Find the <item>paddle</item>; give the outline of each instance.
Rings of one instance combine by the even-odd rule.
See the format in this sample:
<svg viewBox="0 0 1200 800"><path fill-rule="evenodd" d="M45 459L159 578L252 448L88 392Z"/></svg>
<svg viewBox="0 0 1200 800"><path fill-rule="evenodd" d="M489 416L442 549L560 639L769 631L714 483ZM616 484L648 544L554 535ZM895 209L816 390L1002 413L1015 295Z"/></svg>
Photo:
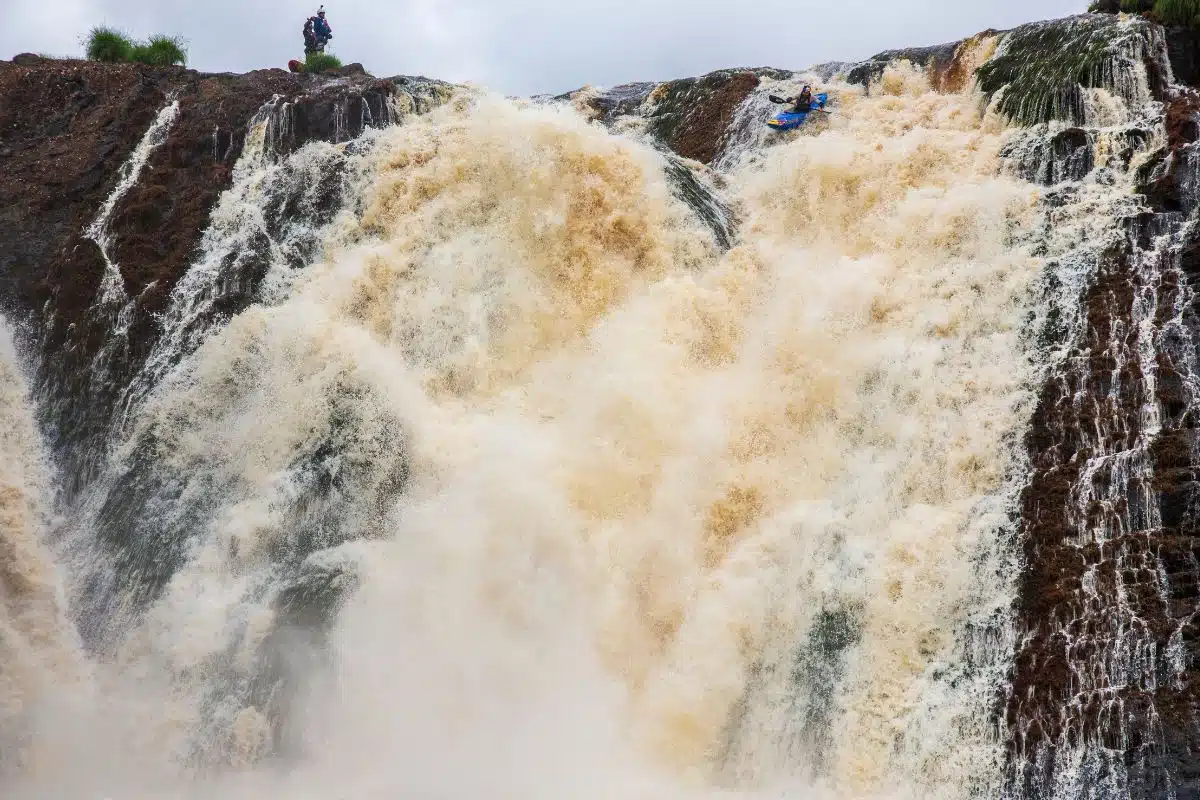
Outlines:
<svg viewBox="0 0 1200 800"><path fill-rule="evenodd" d="M789 104L793 102L792 100L784 99L772 94L767 97L772 103L779 104ZM822 113L831 114L832 112L825 108L817 107L819 108L811 108L809 112L803 112L806 113L818 112Z"/></svg>

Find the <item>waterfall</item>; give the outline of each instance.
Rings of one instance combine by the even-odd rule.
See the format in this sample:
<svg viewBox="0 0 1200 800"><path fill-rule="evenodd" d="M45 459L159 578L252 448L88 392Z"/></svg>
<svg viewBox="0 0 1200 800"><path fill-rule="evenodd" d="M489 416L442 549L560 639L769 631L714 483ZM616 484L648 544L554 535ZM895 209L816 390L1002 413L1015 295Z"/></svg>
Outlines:
<svg viewBox="0 0 1200 800"><path fill-rule="evenodd" d="M114 260L113 218L122 201L137 184L155 152L165 144L180 114L180 102L171 94L117 173L117 182L81 235L96 246L104 267L92 302L80 324L96 344L79 352L56 352L52 358L43 357L40 379L34 389L42 404L42 420L50 420L65 468L60 474L62 495L70 497L90 482L101 463L113 405L124 388L125 370L136 357L131 346L131 330L139 313L139 298L128 296L120 267ZM58 348L49 347L52 318L42 328L42 352Z"/></svg>
<svg viewBox="0 0 1200 800"><path fill-rule="evenodd" d="M288 137L291 110L277 99L267 104L249 123L246 143L234 170L232 187L221 196L200 245L200 256L176 286L162 324L165 333L133 381L123 401L124 417L175 365L198 346L207 334L254 302L273 303L286 296L290 283L321 251L323 241L337 236L338 221L348 199L356 194L357 173L368 169L370 132L352 148L325 143L313 143L295 153L280 155L277 142Z"/></svg>
<svg viewBox="0 0 1200 800"><path fill-rule="evenodd" d="M295 107L277 97L261 109L191 265L173 288L154 347L121 392L93 475L65 502L41 452L20 358L0 339L0 439L13 454L0 478L0 567L1 644L0 739L0 785L5 797L374 797L899 798L1172 796L1176 778L1161 700L1187 679L1191 623L1174 576L1190 549L1150 540L1196 516L1186 473L1195 354L1192 311L1194 145L1173 149L1166 131L1161 31L1141 23L1081 19L1050 32L1092 56L1107 41L1112 62L1091 63L1080 91L1017 98L992 78L1018 68L1045 28L978 37L948 51L952 64L871 63L870 88L846 82L854 64L820 69L833 113L793 133L767 130L768 94L790 94L819 74L763 71L747 79L707 165L666 152L653 130L664 94L649 84L532 102L441 85L371 105L333 105L333 142L305 141ZM110 207L92 228L103 251ZM168 105L142 144L171 125ZM1169 468L1183 487L1164 500ZM1147 185L1173 198L1152 206Z"/></svg>
<svg viewBox="0 0 1200 800"><path fill-rule="evenodd" d="M238 769L211 784L213 792L253 793L271 754L296 762L279 791L327 791L329 778L365 758L377 768L351 769L362 792L495 787L522 794L697 793L707 784L767 789L799 780L833 794L955 793L998 759L999 743L972 721L990 702L979 680L952 677L964 629L986 623L1010 592L1001 564L1020 459L1013 443L1027 418L1034 372L1024 328L1042 266L1019 231L1038 214L1031 186L996 174L1007 132L983 124L973 95L933 95L918 73L900 73L898 93L875 99L841 86L842 124L778 147L776 160L727 175L724 204L739 213L739 232L721 247L708 220L679 199L677 167L650 146L588 124L569 108L531 107L478 94L345 145L310 144L280 161L251 142L215 214L199 260L175 291L166 335L131 395L102 477L57 534L68 546L75 602L108 699L138 697L138 731L104 740L109 792L144 793L171 769ZM885 730L909 731L899 752Z"/></svg>
<svg viewBox="0 0 1200 800"><path fill-rule="evenodd" d="M36 773L45 766L40 757L39 723L57 706L68 706L73 684L84 674L77 644L66 617L62 577L46 544L46 532L51 522L52 472L40 442L18 352L7 320L0 315L0 452L5 456L0 464L0 778L24 771Z"/></svg>

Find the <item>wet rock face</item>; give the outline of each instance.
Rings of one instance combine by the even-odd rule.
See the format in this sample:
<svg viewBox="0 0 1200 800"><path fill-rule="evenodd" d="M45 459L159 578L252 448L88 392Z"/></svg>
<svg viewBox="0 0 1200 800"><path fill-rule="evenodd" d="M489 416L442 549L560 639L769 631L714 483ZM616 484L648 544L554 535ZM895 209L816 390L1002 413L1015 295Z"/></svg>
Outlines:
<svg viewBox="0 0 1200 800"><path fill-rule="evenodd" d="M620 117L636 113L658 84L650 82L640 82L638 83L621 85L599 92L587 95L583 102L605 122L610 124ZM578 93L568 93L552 99L559 101L568 101L576 97Z"/></svg>
<svg viewBox="0 0 1200 800"><path fill-rule="evenodd" d="M1014 786L1021 796L1044 796L1048 788L1072 778L1095 790L1106 785L1136 798L1200 797L1200 727L1197 715L1200 693L1197 611L1200 606L1200 466L1194 386L1200 325L1192 287L1200 283L1200 248L1194 232L1184 232L1178 246L1152 250L1149 243L1170 230L1171 220L1150 212L1128 220L1127 240L1107 253L1084 300L1085 336L1043 388L1028 443L1034 471L1023 501L1025 562L1018 609L1023 635L1005 710L1019 764ZM1090 756L1075 764L1070 754L1090 748ZM1144 348L1148 328L1153 347Z"/></svg>
<svg viewBox="0 0 1200 800"><path fill-rule="evenodd" d="M1052 186L1065 181L1080 181L1095 167L1093 137L1085 129L1074 127L1065 129L1030 143L1019 141L1009 145L1002 154L1018 175L1028 181L1048 186Z"/></svg>
<svg viewBox="0 0 1200 800"><path fill-rule="evenodd" d="M1194 288L1200 284L1200 231L1196 226L1200 95L1185 89L1171 88L1162 118L1109 135L1102 145L1123 170L1132 163L1127 154L1166 142L1137 172L1142 200L1119 219L1120 235L1102 252L1082 294L1076 332L1042 387L1026 445L1032 472L1022 499L1023 569L1017 608L1019 642L1003 711L1010 734L1010 791L1021 797L1120 796L1139 798L1200 797L1200 629L1200 437L1196 395L1200 325ZM1067 128L1054 131L1024 153L1041 166L1024 177L1044 183L1081 180L1102 147L1095 130Z"/></svg>
<svg viewBox="0 0 1200 800"><path fill-rule="evenodd" d="M718 72L701 78L676 81L658 86L648 99L655 106L650 115L649 131L680 155L707 164L720 152L722 141L738 107L759 85L760 79L755 72Z"/></svg>
<svg viewBox="0 0 1200 800"><path fill-rule="evenodd" d="M557 101L578 101L597 118L610 125L622 116L645 116L648 132L669 149L684 158L710 165L721 152L738 108L759 85L763 77L786 78L792 73L765 68L751 70L723 70L703 76L660 83L639 83L622 85L598 92L582 90L551 98Z"/></svg>
<svg viewBox="0 0 1200 800"><path fill-rule="evenodd" d="M1167 48L1174 77L1177 83L1188 86L1200 86L1200 29L1182 27L1168 27L1166 31Z"/></svg>
<svg viewBox="0 0 1200 800"><path fill-rule="evenodd" d="M83 64L42 67L40 62L31 67L0 63L0 225L6 233L0 240L0 309L24 317L40 309L53 297L67 315L88 308L103 268L98 252L84 245L79 236L102 203L114 180L115 167L132 151L164 102L164 89L152 75L129 66L98 68Z"/></svg>
<svg viewBox="0 0 1200 800"><path fill-rule="evenodd" d="M937 74L948 70L954 62L955 56L961 42L955 42L935 46L912 48L884 51L857 65L847 72L847 81L852 84L869 87L878 81L887 67L894 62L907 61L913 64L927 69L932 73Z"/></svg>
<svg viewBox="0 0 1200 800"><path fill-rule="evenodd" d="M138 295L154 283L145 305L155 311L190 257L214 201L229 184L232 168L241 153L249 120L273 97L296 98L291 105L296 122L277 146L287 153L312 140L344 141L360 134L365 126L387 122L386 98L396 90L394 82L366 77L328 82L275 69L239 75L205 75L184 70L40 59L26 67L10 64L0 71L0 146L5 168L0 183L5 229L15 233L0 243L0 280L10 289L0 294L9 311L38 309L53 295L57 312L69 318L90 305L101 267L95 247L79 236L116 182L117 169L130 154L170 94L180 101L180 114L166 142L155 151L142 177L117 209L113 224L117 235L113 253L129 294Z"/></svg>
<svg viewBox="0 0 1200 800"><path fill-rule="evenodd" d="M368 127L388 124L395 119L388 102L406 79L379 80L358 71L332 78L265 69L243 75L204 74L179 68L154 68L38 58L0 64L0 227L0 310L22 323L42 357L37 376L38 391L50 401L43 405L43 424L55 432L68 479L67 495L90 478L88 456L108 427L115 395L141 364L161 332L154 316L165 308L171 290L190 265L214 204L231 182L233 169L245 145L249 122L272 100L289 115L276 126L278 152L288 153L313 140L346 141ZM99 308L97 301L105 264L98 246L83 234L121 178L119 172L170 97L179 102L179 112L163 143L153 151L136 183L112 211L110 256L118 267L123 291L130 301L124 308ZM106 381L97 381L94 361L119 326L126 331L120 346L106 356Z"/></svg>
<svg viewBox="0 0 1200 800"><path fill-rule="evenodd" d="M1131 638L1138 634L1165 641L1170 632L1126 629L1112 607L1126 587L1137 587L1138 618L1157 602L1148 517L1151 488L1135 457L1143 431L1141 410L1150 399L1141 363L1120 357L1136 349L1137 330L1129 325L1138 288L1133 271L1133 242L1127 242L1105 254L1084 300L1085 332L1078 347L1043 386L1027 444L1034 473L1022 500L1026 567L1022 575L1018 614L1025 634L1018 650L1006 713L1021 771L1016 780L1020 796L1038 796L1061 778L1062 765L1054 760L1061 752L1099 740L1112 750L1122 767L1154 772L1153 765L1125 762L1119 739L1132 730L1135 737L1145 731L1145 720L1135 720L1119 705L1153 707L1149 687L1129 685L1125 674L1080 674L1096 663L1119 672L1132 665L1120 664L1122 648L1148 645Z"/></svg>
<svg viewBox="0 0 1200 800"><path fill-rule="evenodd" d="M1166 26L1165 33L1167 52L1175 82L1184 86L1200 86L1200 29L1184 26ZM1154 0L1136 0L1124 3L1119 0L1096 0L1089 9L1095 13L1115 15L1124 12L1146 13L1152 11L1155 4Z"/></svg>
<svg viewBox="0 0 1200 800"><path fill-rule="evenodd" d="M391 111L388 105L389 98L395 93L396 85L388 80L369 80L365 82L336 81L324 87L319 93L302 96L293 102L283 103L272 120L271 141L276 152L284 155L294 152L310 141L344 142L356 138L368 128L385 126L391 121Z"/></svg>

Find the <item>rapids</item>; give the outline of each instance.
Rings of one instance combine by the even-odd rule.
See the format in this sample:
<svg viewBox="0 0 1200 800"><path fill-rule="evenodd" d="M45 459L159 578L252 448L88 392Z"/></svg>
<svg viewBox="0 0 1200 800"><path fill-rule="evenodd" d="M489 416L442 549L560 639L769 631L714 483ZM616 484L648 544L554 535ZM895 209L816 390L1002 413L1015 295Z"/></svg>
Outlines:
<svg viewBox="0 0 1200 800"><path fill-rule="evenodd" d="M192 271L175 289L164 338L125 397L98 476L74 507L55 511L55 473L43 455L15 348L0 342L0 787L5 798L693 798L697 797L956 798L1000 792L1005 747L993 715L1014 652L1015 500L1028 468L1021 447L1039 379L1054 357L1040 336L1054 296L1069 306L1080 286L1047 281L1050 257L1087 244L1090 229L1001 162L1017 138L974 89L936 94L922 71L893 65L872 90L833 81L834 114L814 128L770 140L748 131L712 170L683 162L736 219L729 248L675 191L671 162L635 124L614 133L572 108L461 90L443 107L339 145L314 143L278 162L249 146ZM295 202L238 314L212 314L238 254L281 206L272 197L338 175L335 208ZM750 105L795 82L765 80ZM1093 204L1124 190L1093 186Z"/></svg>

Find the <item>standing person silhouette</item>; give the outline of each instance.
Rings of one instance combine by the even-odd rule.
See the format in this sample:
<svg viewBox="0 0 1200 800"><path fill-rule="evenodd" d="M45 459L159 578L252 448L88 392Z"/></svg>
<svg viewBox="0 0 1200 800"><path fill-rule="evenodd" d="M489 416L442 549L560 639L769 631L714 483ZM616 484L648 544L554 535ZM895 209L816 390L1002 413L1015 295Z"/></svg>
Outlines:
<svg viewBox="0 0 1200 800"><path fill-rule="evenodd" d="M313 24L313 31L316 43L316 47L317 51L323 52L325 45L333 36L331 28L326 19L326 13L322 5L319 9L316 16L310 19Z"/></svg>

